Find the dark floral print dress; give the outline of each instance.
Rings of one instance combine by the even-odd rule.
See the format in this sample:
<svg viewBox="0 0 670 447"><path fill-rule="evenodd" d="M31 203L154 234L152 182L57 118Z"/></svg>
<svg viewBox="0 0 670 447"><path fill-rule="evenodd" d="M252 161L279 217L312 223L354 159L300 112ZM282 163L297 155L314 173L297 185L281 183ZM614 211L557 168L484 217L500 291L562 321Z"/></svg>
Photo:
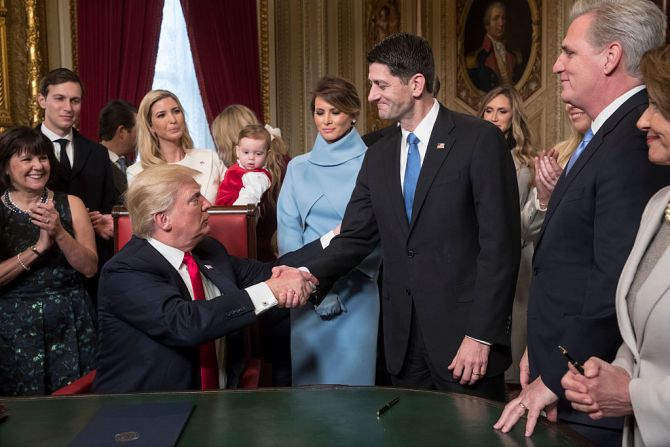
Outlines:
<svg viewBox="0 0 670 447"><path fill-rule="evenodd" d="M49 394L93 369L97 344L96 333L92 317L90 299L83 286L83 276L71 267L59 247L55 244L24 272L7 284L0 286L0 395L8 396ZM27 215L9 208L0 200L0 260L6 260L34 245L38 239L39 229L31 223ZM55 193L54 202L63 226L69 233L73 234L72 219L66 193Z"/></svg>

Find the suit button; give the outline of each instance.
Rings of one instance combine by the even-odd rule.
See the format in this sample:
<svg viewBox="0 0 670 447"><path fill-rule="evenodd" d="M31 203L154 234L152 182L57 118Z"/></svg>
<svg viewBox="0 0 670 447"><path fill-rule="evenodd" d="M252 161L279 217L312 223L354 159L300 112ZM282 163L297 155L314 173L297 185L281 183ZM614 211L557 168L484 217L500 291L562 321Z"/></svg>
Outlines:
<svg viewBox="0 0 670 447"><path fill-rule="evenodd" d="M412 296L411 291L409 288L405 290L407 296L410 297Z"/></svg>
<svg viewBox="0 0 670 447"><path fill-rule="evenodd" d="M409 258L413 258L415 255L416 254L414 250L410 249L407 252L407 254Z"/></svg>
<svg viewBox="0 0 670 447"><path fill-rule="evenodd" d="M537 268L533 268L533 275L537 276L536 275L538 274L538 270Z"/></svg>

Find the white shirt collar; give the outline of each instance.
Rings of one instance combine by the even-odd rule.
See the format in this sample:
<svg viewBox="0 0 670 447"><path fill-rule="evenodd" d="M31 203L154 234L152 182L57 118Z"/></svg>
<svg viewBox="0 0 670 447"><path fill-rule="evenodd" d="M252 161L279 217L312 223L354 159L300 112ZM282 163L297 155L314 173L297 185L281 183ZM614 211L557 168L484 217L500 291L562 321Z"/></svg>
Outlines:
<svg viewBox="0 0 670 447"><path fill-rule="evenodd" d="M108 149L107 148L109 156L111 162L116 163L116 162L119 158L119 156L114 152Z"/></svg>
<svg viewBox="0 0 670 447"><path fill-rule="evenodd" d="M423 155L427 146L435 123L439 112L439 102L433 98L433 105L428 113L417 126L413 132L419 139L420 143L420 153L423 145L422 158L423 161ZM411 131L401 128L403 145L406 149L407 137Z"/></svg>
<svg viewBox="0 0 670 447"><path fill-rule="evenodd" d="M609 117L614 114L618 108L630 98L637 93L647 87L644 85L638 85L623 94L610 103L607 107L604 108L592 122L591 129L594 135L595 135Z"/></svg>
<svg viewBox="0 0 670 447"><path fill-rule="evenodd" d="M73 141L73 132L71 128L70 131L67 135L63 136L61 136L52 131L45 126L44 121L41 126L41 132L50 139L49 140L53 142L59 139L66 139L71 142Z"/></svg>
<svg viewBox="0 0 670 447"><path fill-rule="evenodd" d="M165 244L153 238L148 238L147 242L159 252L178 272L183 262L184 254L182 250L176 248Z"/></svg>

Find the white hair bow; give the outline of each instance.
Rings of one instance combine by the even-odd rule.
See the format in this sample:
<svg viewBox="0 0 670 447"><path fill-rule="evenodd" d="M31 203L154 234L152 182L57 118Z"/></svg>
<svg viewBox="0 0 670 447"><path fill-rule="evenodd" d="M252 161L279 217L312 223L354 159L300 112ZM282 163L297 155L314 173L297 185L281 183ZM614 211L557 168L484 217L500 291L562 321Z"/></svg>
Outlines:
<svg viewBox="0 0 670 447"><path fill-rule="evenodd" d="M271 140L273 140L276 138L280 138L282 137L280 128L274 128L268 124L265 124L265 129L269 132L271 136Z"/></svg>

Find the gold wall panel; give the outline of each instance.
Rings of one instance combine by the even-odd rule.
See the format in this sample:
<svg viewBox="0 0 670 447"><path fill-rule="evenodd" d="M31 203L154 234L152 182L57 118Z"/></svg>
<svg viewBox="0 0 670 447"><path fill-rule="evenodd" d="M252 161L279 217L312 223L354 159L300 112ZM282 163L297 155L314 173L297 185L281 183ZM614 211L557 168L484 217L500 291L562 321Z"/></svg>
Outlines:
<svg viewBox="0 0 670 447"><path fill-rule="evenodd" d="M13 120L10 108L11 104L10 102L11 98L10 94L9 75L7 33L7 22L6 24L7 11L4 0L0 0L0 130L12 124Z"/></svg>
<svg viewBox="0 0 670 447"><path fill-rule="evenodd" d="M41 114L35 98L39 81L46 70L45 7L44 0L5 0L0 2L6 11L2 16L6 42L6 47L0 43L0 67L3 103L0 107L1 122L0 127L5 128L12 125L35 125L41 121Z"/></svg>
<svg viewBox="0 0 670 447"><path fill-rule="evenodd" d="M366 51L387 33L397 31L420 32L431 42L436 60L436 74L440 80L441 88L437 96L440 101L455 111L474 113L476 108L472 102L464 101L458 85L459 40L458 17L464 5L485 0L350 0L329 1L321 0L258 0L268 2L268 28L275 26L270 38L274 38L274 47L262 62L262 67L270 67L267 79L263 81L267 93L268 109L276 111L271 120L279 126L288 141L292 156L310 149L316 133L309 108L310 91L316 81L325 74L337 75L350 79L357 87L364 105L357 127L362 134L387 124L377 119L376 109L367 102L368 87ZM535 146L539 149L550 147L567 133L556 77L550 70L558 54L572 0L528 0L535 14L533 26L537 28L534 34L533 63L526 67L522 89L535 140Z"/></svg>

